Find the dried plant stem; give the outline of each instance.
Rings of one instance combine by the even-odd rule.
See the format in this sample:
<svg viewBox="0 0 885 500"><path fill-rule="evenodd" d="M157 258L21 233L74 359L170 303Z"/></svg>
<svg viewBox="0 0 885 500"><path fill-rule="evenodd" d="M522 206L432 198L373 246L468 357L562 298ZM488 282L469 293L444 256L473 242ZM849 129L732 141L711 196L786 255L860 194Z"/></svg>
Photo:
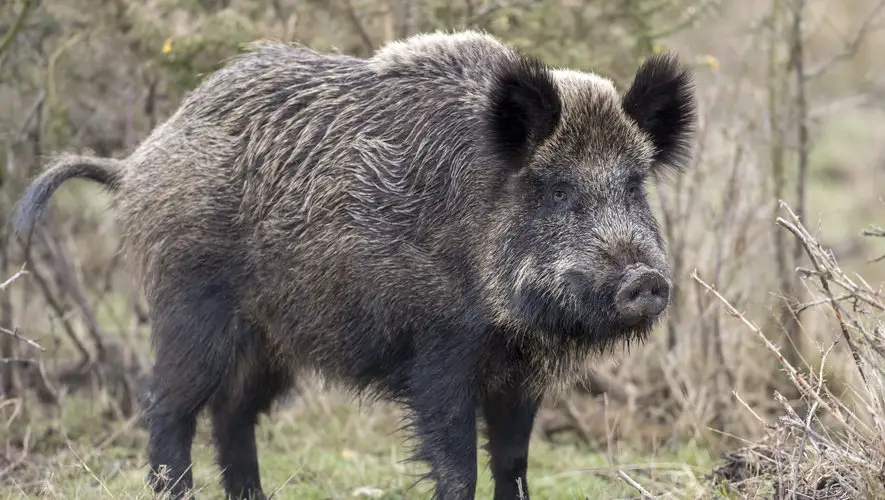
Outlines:
<svg viewBox="0 0 885 500"><path fill-rule="evenodd" d="M618 470L618 476L628 484L632 487L639 491L644 499L654 499L655 497L637 482L633 479L625 472L622 470Z"/></svg>
<svg viewBox="0 0 885 500"><path fill-rule="evenodd" d="M6 280L2 283L0 283L0 291L4 290L13 282L19 278L27 273L24 266L12 276Z"/></svg>
<svg viewBox="0 0 885 500"><path fill-rule="evenodd" d="M781 364L787 371L791 379L796 386L802 389L809 389L810 387L805 381L803 377L781 353L779 348L771 342L761 329L740 312L711 285L702 280L696 269L692 272L691 277L719 300L725 308L727 313L740 320L743 324L760 338L768 349L776 355Z"/></svg>
<svg viewBox="0 0 885 500"><path fill-rule="evenodd" d="M801 223L797 215L785 203L781 202L781 207L787 211L792 220L788 221L781 217L777 218L776 223L788 229L797 239L805 250L815 269L823 290L828 302L831 306L839 323L843 337L850 350L859 373L864 383L868 383L862 364L860 355L850 335L840 307L830 289L827 277L833 275L824 266L819 258L823 251Z"/></svg>
<svg viewBox="0 0 885 500"><path fill-rule="evenodd" d="M35 348L45 352L47 350L37 342L22 335L15 329L11 330L1 327L0 328L0 333L13 337L17 340L29 345Z"/></svg>
<svg viewBox="0 0 885 500"><path fill-rule="evenodd" d="M8 49L19 32L36 4L34 0L24 0L22 8L14 23L6 32L0 40L0 54L2 54Z"/></svg>

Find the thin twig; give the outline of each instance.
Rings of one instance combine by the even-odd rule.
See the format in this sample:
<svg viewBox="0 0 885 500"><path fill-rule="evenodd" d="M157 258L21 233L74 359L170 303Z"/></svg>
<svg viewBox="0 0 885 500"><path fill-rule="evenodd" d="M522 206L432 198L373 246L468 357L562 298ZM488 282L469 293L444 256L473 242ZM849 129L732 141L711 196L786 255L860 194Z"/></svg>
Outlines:
<svg viewBox="0 0 885 500"><path fill-rule="evenodd" d="M24 0L22 8L14 23L6 32L0 41L0 54L3 54L11 45L13 41L20 31L35 5L34 0Z"/></svg>
<svg viewBox="0 0 885 500"><path fill-rule="evenodd" d="M806 0L794 0L791 55L791 62L795 74L796 94L795 98L796 128L798 148L796 190L796 219L802 222L805 218L809 157L809 128L808 124L807 79L804 72L805 62L805 53L803 28ZM794 247L793 256L793 263L798 265L802 252L802 241L797 241ZM799 321L799 312L794 311Z"/></svg>
<svg viewBox="0 0 885 500"><path fill-rule="evenodd" d="M343 0L342 2L344 11L349 21L357 33L366 51L370 52L375 49L375 44L356 12L355 8L350 0Z"/></svg>
<svg viewBox="0 0 885 500"><path fill-rule="evenodd" d="M39 361L31 358L23 358L16 357L12 358L0 358L0 364L35 364Z"/></svg>
<svg viewBox="0 0 885 500"><path fill-rule="evenodd" d="M12 276L2 283L0 283L0 291L4 290L13 282L19 278L23 275L28 274L25 268L24 264L21 269Z"/></svg>
<svg viewBox="0 0 885 500"><path fill-rule="evenodd" d="M627 473L622 470L618 470L618 476L627 483L638 491L639 491L643 498L654 499L655 497L643 487L629 476Z"/></svg>
<svg viewBox="0 0 885 500"><path fill-rule="evenodd" d="M738 319L754 333L762 339L765 345L770 351L776 355L782 365L787 371L794 384L801 389L809 389L810 387L805 381L801 374L791 365L781 353L779 348L772 343L762 332L760 328L748 319L741 313L711 285L702 280L695 268L690 277L703 286L707 291L711 293L722 303L725 308L727 313Z"/></svg>
<svg viewBox="0 0 885 500"><path fill-rule="evenodd" d="M795 308L796 312L803 311L813 307L829 303L829 299L825 298L811 301L800 305ZM845 294L835 298L835 300L840 301L851 299L855 296L851 294Z"/></svg>
<svg viewBox="0 0 885 500"><path fill-rule="evenodd" d="M851 58L858 50L872 29L878 25L874 22L879 19L879 15L885 6L885 0L880 0L866 17L852 40L845 45L841 51L833 56L828 60L805 74L805 81L817 78L825 74L837 63Z"/></svg>
<svg viewBox="0 0 885 500"><path fill-rule="evenodd" d="M12 337L33 347L45 352L47 350L42 347L39 343L20 334L16 329L10 330L6 328L0 327L0 333L2 333Z"/></svg>
<svg viewBox="0 0 885 500"><path fill-rule="evenodd" d="M819 281L826 297L827 297L841 328L842 335L846 342L853 357L859 373L865 384L868 383L867 378L864 372L859 352L848 332L847 326L841 311L833 294L830 289L828 280L824 276L825 270L819 261L816 254L812 249L809 240L806 236L807 232L796 214L790 208L786 203L781 202L781 206L787 211L792 219L792 223L780 217L777 218L776 223L788 229L797 239L802 245L816 270L819 274Z"/></svg>
<svg viewBox="0 0 885 500"><path fill-rule="evenodd" d="M80 361L84 364L92 362L92 355L80 339L65 312L64 308L50 288L48 281L44 278L40 272L35 269L31 272L47 303L50 307L57 315L65 331L82 357Z"/></svg>

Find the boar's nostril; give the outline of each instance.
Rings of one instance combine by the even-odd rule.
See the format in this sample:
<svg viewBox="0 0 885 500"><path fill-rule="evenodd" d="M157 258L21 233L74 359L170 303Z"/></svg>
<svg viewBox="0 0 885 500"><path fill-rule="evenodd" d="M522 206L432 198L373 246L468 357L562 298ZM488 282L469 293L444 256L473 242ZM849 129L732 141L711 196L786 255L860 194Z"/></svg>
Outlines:
<svg viewBox="0 0 885 500"><path fill-rule="evenodd" d="M638 266L628 270L620 284L615 297L615 307L622 320L628 323L634 323L641 320L655 317L662 313L668 304L670 284L662 274L646 266Z"/></svg>

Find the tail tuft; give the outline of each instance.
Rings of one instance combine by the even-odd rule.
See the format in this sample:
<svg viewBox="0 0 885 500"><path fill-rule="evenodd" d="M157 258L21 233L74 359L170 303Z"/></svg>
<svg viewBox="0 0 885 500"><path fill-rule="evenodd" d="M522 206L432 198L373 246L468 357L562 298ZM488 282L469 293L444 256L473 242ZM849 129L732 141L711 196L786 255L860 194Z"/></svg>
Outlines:
<svg viewBox="0 0 885 500"><path fill-rule="evenodd" d="M81 178L91 180L103 185L112 192L118 188L123 162L116 159L64 154L59 156L52 162L51 166L36 178L26 190L12 211L12 224L16 236L23 237L28 247L36 224L54 192L66 181L73 178Z"/></svg>

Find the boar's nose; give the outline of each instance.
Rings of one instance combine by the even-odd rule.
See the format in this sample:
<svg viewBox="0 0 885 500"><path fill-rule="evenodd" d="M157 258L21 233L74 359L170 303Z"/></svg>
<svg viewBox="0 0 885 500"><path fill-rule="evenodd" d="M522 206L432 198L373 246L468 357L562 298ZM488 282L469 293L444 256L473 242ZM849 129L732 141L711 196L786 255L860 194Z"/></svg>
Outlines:
<svg viewBox="0 0 885 500"><path fill-rule="evenodd" d="M661 314L668 305L670 288L669 282L660 272L656 271L645 265L638 265L629 267L621 281L615 296L615 307L622 320L628 324L634 324L644 319L651 319Z"/></svg>

